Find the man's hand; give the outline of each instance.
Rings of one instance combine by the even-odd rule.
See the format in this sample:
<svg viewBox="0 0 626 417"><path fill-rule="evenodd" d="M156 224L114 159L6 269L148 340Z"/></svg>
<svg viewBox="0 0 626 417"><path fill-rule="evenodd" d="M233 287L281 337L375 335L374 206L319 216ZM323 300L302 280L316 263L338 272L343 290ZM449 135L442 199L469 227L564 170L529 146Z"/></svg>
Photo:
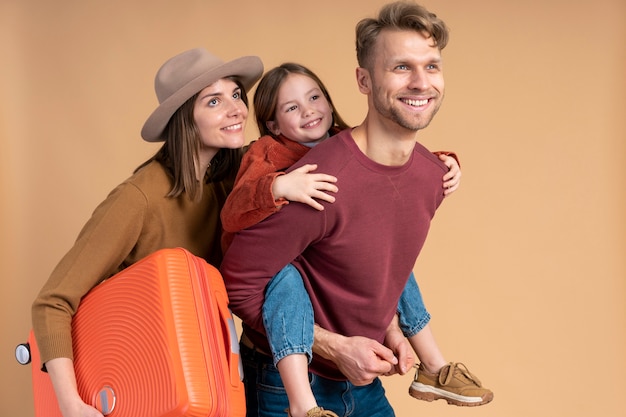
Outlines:
<svg viewBox="0 0 626 417"><path fill-rule="evenodd" d="M359 386L370 384L375 378L392 372L398 361L391 350L374 340L359 336L348 337L327 331L316 325L315 330L315 342L313 348L313 352L333 362L352 384Z"/></svg>

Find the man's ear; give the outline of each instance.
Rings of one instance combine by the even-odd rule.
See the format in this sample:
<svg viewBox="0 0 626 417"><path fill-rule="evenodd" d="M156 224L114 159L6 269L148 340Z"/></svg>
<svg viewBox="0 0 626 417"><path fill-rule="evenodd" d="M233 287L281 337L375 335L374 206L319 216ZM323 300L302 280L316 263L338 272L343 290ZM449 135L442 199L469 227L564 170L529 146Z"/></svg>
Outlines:
<svg viewBox="0 0 626 417"><path fill-rule="evenodd" d="M280 130L277 123L274 121L268 121L266 122L266 126L274 135L278 135L280 134Z"/></svg>
<svg viewBox="0 0 626 417"><path fill-rule="evenodd" d="M356 67L356 74L357 84L360 92L364 94L369 94L371 91L371 79L369 71L367 69L360 67Z"/></svg>

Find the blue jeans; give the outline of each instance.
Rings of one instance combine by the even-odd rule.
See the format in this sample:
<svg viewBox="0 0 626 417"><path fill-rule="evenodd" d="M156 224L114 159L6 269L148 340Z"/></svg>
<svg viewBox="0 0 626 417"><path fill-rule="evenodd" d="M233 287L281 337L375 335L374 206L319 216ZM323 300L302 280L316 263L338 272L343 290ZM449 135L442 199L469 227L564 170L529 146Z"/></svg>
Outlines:
<svg viewBox="0 0 626 417"><path fill-rule="evenodd" d="M247 417L285 417L289 404L288 399L279 374L271 357L242 344L240 351L244 369L244 382L246 394ZM309 379L313 393L319 406L333 411L342 417L352 416L391 417L395 416L394 412L385 395L385 391L379 378L367 386L355 386L347 381L334 381L309 373Z"/></svg>
<svg viewBox="0 0 626 417"><path fill-rule="evenodd" d="M263 310L263 320L272 354L274 358L274 365L284 357L291 354L307 354L310 362L312 355L314 324L313 310L310 299L298 270L293 265L289 264L273 277L266 289ZM430 321L430 316L424 305L420 290L412 271L398 303L399 324L404 336L409 337L419 332Z"/></svg>

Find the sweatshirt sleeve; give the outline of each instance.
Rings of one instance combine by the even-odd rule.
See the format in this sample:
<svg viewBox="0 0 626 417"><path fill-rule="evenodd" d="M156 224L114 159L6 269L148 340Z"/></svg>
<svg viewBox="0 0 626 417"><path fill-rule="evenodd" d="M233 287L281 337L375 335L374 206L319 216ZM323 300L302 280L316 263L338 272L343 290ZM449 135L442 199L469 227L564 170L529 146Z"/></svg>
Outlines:
<svg viewBox="0 0 626 417"><path fill-rule="evenodd" d="M143 193L132 184L124 183L115 188L103 202L96 208L91 217L84 226L73 246L61 260L55 268L32 304L32 318L34 331L41 354L42 364L53 358L62 357L73 358L71 330L71 321L83 296L96 285L118 271L137 241L142 230L147 202Z"/></svg>

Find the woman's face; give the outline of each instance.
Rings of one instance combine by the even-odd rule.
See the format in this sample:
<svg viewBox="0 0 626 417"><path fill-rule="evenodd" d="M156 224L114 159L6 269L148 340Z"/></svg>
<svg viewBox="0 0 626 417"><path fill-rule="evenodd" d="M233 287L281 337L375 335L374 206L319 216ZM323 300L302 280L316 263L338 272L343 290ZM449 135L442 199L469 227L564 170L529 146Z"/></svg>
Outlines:
<svg viewBox="0 0 626 417"><path fill-rule="evenodd" d="M200 151L201 155L209 155L209 160L222 148L229 148L233 149L242 147L245 141L244 129L248 114L248 110L242 98L243 91L235 82L229 79L220 79L202 90L195 101L193 113L195 123L200 133L201 146Z"/></svg>
<svg viewBox="0 0 626 417"><path fill-rule="evenodd" d="M329 129L332 125L332 108L319 86L313 79L305 75L293 73L288 75L280 87L278 93L275 120L267 123L268 128L275 134L281 134L294 141L301 143L313 143L327 137Z"/></svg>

